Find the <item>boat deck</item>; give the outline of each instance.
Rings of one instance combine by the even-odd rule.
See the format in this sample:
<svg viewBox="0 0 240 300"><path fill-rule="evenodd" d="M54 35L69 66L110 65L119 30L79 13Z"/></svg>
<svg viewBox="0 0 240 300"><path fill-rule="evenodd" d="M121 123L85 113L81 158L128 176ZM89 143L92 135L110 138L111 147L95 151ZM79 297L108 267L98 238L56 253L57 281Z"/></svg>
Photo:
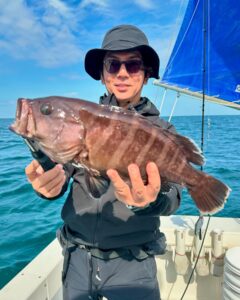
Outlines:
<svg viewBox="0 0 240 300"><path fill-rule="evenodd" d="M57 240L56 239L51 243L28 265L7 284L0 292L0 300L47 300L62 300L61 285L62 253ZM188 259L193 263L190 266L195 262L192 256L192 247L194 243L194 227L198 217L192 216L172 216L170 217L161 217L161 229L165 232L167 239L167 251L165 255L156 257L158 269L158 276L161 292L162 300L169 299L171 300L180 299L184 291L188 281L191 269L184 275L177 275L176 268L174 261L176 244L176 230L184 230L186 234L185 237L185 246ZM235 246L240 246L240 219L212 217L209 224L204 245L206 259L210 267L211 259L212 232L217 229L223 231L222 240L224 251ZM201 300L213 299L215 300L222 299L222 290L223 276L213 276L211 273L206 276L200 276L195 272L183 299L188 300L192 300L196 299ZM204 219L203 231L207 223L207 216Z"/></svg>

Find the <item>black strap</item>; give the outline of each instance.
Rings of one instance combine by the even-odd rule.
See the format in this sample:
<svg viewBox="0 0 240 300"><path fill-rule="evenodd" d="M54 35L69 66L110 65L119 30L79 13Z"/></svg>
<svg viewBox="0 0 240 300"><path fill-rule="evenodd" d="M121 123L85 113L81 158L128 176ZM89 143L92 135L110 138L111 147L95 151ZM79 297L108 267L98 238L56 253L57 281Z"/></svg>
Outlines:
<svg viewBox="0 0 240 300"><path fill-rule="evenodd" d="M148 251L143 250L141 246L135 246L122 248L110 249L101 249L96 247L88 246L90 245L85 245L78 241L78 238L76 238L67 230L66 226L63 226L62 228L57 231L57 236L59 241L63 248L63 252L65 248L68 249L74 249L78 247L85 250L90 252L93 257L99 258L105 260L115 259L115 258L124 256L128 255L132 255L134 257L139 260L144 260L150 255L146 252Z"/></svg>

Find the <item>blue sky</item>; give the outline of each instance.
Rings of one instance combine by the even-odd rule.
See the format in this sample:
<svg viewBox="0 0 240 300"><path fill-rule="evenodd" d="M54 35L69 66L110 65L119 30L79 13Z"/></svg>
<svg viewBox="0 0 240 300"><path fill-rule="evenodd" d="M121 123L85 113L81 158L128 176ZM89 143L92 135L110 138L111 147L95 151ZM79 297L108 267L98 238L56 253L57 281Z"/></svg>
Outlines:
<svg viewBox="0 0 240 300"><path fill-rule="evenodd" d="M105 32L113 26L121 24L132 24L141 28L147 35L151 44L159 54L161 61L161 75L165 67L176 37L188 0L126 0L122 1L102 0L44 0L40 1L30 0L14 0L10 1L0 0L0 117L14 117L17 98L22 97L31 98L54 95L68 96L91 100L97 102L100 95L105 92L104 86L99 82L92 79L85 72L83 65L85 53L90 49L100 47ZM175 115L192 115L201 114L201 102L182 96L175 109ZM163 91L154 85L150 79L148 86L144 88L143 94L156 102L159 107ZM240 114L238 111L229 108L225 108L215 104L206 104L206 114ZM163 108L162 115L169 115L175 95L170 93L166 100Z"/></svg>

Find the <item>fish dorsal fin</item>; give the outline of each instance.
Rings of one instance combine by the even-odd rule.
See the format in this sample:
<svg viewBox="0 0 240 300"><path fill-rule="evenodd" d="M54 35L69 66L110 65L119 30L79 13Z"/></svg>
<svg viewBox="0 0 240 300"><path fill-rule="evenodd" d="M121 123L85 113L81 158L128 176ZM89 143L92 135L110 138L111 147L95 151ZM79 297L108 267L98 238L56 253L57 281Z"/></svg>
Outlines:
<svg viewBox="0 0 240 300"><path fill-rule="evenodd" d="M120 117L128 119L129 116L138 118L141 121L145 122L151 126L161 129L163 134L165 133L168 139L169 138L181 148L188 161L193 163L197 165L204 165L204 158L199 148L194 141L188 138L178 134L173 133L145 117L135 111L123 109L123 108L116 106L100 105L101 109L99 112L99 114L103 113L104 116L110 116L113 118L118 118ZM94 122L93 115L93 113L88 111L88 110L83 108L80 112L81 119L88 121L87 123L92 119L92 122ZM91 127L92 123L90 122L88 125Z"/></svg>
<svg viewBox="0 0 240 300"><path fill-rule="evenodd" d="M139 115L140 118L145 119L148 123L157 128L161 128L163 134L165 131L166 136L169 138L179 146L182 150L188 161L197 165L203 165L204 163L204 157L201 152L200 148L198 146L193 140L189 138L176 133L174 133L164 128L160 125L155 123L151 120L148 119L143 116Z"/></svg>
<svg viewBox="0 0 240 300"><path fill-rule="evenodd" d="M200 148L198 147L194 141L188 138L178 134L170 134L174 136L174 139L181 148L189 162L193 163L197 165L203 165L204 163L204 157L201 152Z"/></svg>

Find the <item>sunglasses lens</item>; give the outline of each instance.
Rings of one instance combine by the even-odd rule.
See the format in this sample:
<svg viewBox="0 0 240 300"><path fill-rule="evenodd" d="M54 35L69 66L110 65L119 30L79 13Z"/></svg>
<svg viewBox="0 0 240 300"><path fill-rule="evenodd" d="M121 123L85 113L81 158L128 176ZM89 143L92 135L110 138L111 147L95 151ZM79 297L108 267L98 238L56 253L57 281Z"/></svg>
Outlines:
<svg viewBox="0 0 240 300"><path fill-rule="evenodd" d="M118 73L120 69L122 64L124 64L128 73L136 73L140 71L141 68L142 70L143 64L141 60L137 60L121 61L113 59L104 61L106 71L112 74Z"/></svg>
<svg viewBox="0 0 240 300"><path fill-rule="evenodd" d="M139 72L142 67L142 61L140 60L133 60L129 61L126 61L125 64L126 68L128 73L135 73Z"/></svg>
<svg viewBox="0 0 240 300"><path fill-rule="evenodd" d="M113 60L109 61L107 72L108 71L110 73L116 73L120 70L121 64L121 62L117 60Z"/></svg>

